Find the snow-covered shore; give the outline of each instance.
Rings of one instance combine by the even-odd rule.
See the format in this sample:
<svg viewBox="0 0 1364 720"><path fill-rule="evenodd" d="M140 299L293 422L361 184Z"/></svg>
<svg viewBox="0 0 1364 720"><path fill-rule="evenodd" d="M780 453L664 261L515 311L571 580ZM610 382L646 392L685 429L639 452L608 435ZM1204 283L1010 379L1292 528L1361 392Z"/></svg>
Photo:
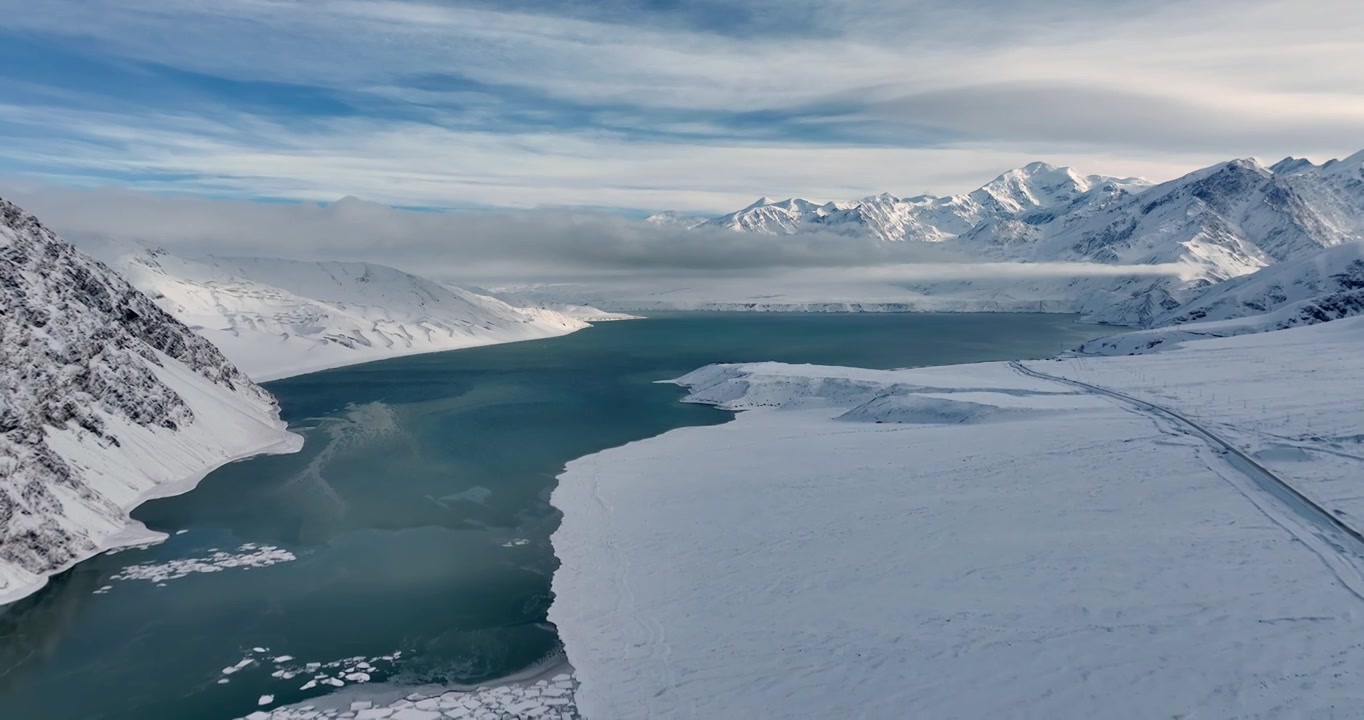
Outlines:
<svg viewBox="0 0 1364 720"><path fill-rule="evenodd" d="M89 540L90 545L78 548L65 563L40 574L0 559L0 605L15 602L43 588L50 578L89 558L111 549L162 541L167 535L152 531L128 516L136 507L149 500L191 492L209 474L223 465L257 455L299 452L304 438L288 430L271 409L232 395L205 390L192 371L166 357L163 366L154 369L156 375L183 398L195 415L194 423L176 430L143 427L130 423L110 423L119 444L107 445L78 429L47 430L47 444L70 465L80 471L85 493L61 494L66 513L54 521L71 534Z"/></svg>
<svg viewBox="0 0 1364 720"><path fill-rule="evenodd" d="M885 371L772 364L712 366L683 377L692 400L744 411L726 425L684 429L570 462L551 500L565 516L553 539L561 563L551 613L578 674L578 705L586 718L1012 717L1170 717L1329 717L1363 705L1360 603L1364 595L1364 546L1331 527L1363 524L1364 388L1364 318L1271 333L1188 343L1179 350L1151 355L1030 362L1024 368L1059 378L1033 377L1006 363ZM1277 477L1317 509L1294 506L1266 487ZM1227 442L1266 474L1261 476L1190 423ZM1066 378L1129 394L1136 402L1075 387ZM1170 409L1189 422L1149 409L1142 401Z"/></svg>

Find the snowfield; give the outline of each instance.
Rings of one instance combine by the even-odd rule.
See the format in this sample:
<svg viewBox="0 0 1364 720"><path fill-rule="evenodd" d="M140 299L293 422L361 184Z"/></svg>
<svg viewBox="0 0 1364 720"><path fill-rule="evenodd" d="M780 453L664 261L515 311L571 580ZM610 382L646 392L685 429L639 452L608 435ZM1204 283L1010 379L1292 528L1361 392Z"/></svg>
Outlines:
<svg viewBox="0 0 1364 720"><path fill-rule="evenodd" d="M162 250L146 250L119 258L115 264L134 286L150 296L158 305L219 347L227 357L257 382L387 358L557 336L588 327L585 319L618 319L593 308L514 307L499 299L430 281L389 267L365 263L309 262L264 258L208 258L193 260L176 257Z"/></svg>
<svg viewBox="0 0 1364 720"><path fill-rule="evenodd" d="M552 539L561 562L551 611L579 680L578 705L586 718L1347 717L1363 705L1364 545L1352 529L1364 526L1364 364L1364 317L1263 334L1189 342L1177 350L1146 355L880 371L767 363L703 368L677 381L691 389L689 400L742 411L731 424L679 430L571 462L552 498L565 520Z"/></svg>

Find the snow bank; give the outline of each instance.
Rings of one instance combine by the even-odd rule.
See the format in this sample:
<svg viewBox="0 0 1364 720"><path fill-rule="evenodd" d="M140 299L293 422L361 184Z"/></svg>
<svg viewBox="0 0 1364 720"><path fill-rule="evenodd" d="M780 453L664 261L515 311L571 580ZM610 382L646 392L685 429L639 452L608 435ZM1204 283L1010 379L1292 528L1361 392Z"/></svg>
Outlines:
<svg viewBox="0 0 1364 720"><path fill-rule="evenodd" d="M586 718L1035 717L1317 717L1364 704L1364 649L1356 642L1364 550L1323 543L1313 527L1253 484L1220 452L1178 424L1127 403L992 363L896 372L767 364L709 367L682 378L696 400L745 411L727 425L684 429L570 462L551 499L565 517L553 540L559 559L551 611L579 680L578 705ZM1262 335L1191 343L1183 350L1155 355L1029 363L1029 367L1129 392L1194 416L1348 518L1364 517L1360 408L1364 402L1364 325L1348 320Z"/></svg>

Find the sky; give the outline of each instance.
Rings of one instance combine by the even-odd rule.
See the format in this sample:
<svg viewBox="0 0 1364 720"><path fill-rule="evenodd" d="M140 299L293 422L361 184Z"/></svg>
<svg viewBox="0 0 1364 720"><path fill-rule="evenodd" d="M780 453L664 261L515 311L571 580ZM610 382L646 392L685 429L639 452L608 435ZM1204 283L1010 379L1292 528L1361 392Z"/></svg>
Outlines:
<svg viewBox="0 0 1364 720"><path fill-rule="evenodd" d="M1346 0L481 0L0 0L0 175L7 183L119 188L235 199L333 201L346 195L404 208L599 208L626 215L669 209L716 214L745 206L758 196L846 199L880 192L945 194L972 189L1009 168L1039 159L1094 173L1164 180L1233 156L1339 158L1364 148L1364 13Z"/></svg>

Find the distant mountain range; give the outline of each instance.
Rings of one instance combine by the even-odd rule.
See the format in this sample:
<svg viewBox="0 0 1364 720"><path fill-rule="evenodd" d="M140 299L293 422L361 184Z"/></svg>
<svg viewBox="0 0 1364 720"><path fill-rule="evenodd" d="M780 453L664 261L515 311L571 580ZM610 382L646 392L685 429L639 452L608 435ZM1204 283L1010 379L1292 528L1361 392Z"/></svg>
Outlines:
<svg viewBox="0 0 1364 720"><path fill-rule="evenodd" d="M782 235L809 233L869 236L888 242L937 243L968 259L1033 263L1086 262L1118 265L1178 264L1187 269L1174 276L1094 278L1034 289L1038 295L1069 303L1098 320L1150 326L1162 321L1209 286L1350 241L1364 239L1364 151L1319 165L1291 157L1267 167L1252 158L1227 161L1156 186L1137 179L1082 174L1038 162L1003 174L973 192L945 197L927 195L907 198L884 194L848 202L817 203L796 198L776 202L764 198L741 210L705 221L670 212L649 217L647 223L700 230L714 229ZM927 283L910 289L930 295L944 287ZM957 293L970 289L955 281L948 289Z"/></svg>

